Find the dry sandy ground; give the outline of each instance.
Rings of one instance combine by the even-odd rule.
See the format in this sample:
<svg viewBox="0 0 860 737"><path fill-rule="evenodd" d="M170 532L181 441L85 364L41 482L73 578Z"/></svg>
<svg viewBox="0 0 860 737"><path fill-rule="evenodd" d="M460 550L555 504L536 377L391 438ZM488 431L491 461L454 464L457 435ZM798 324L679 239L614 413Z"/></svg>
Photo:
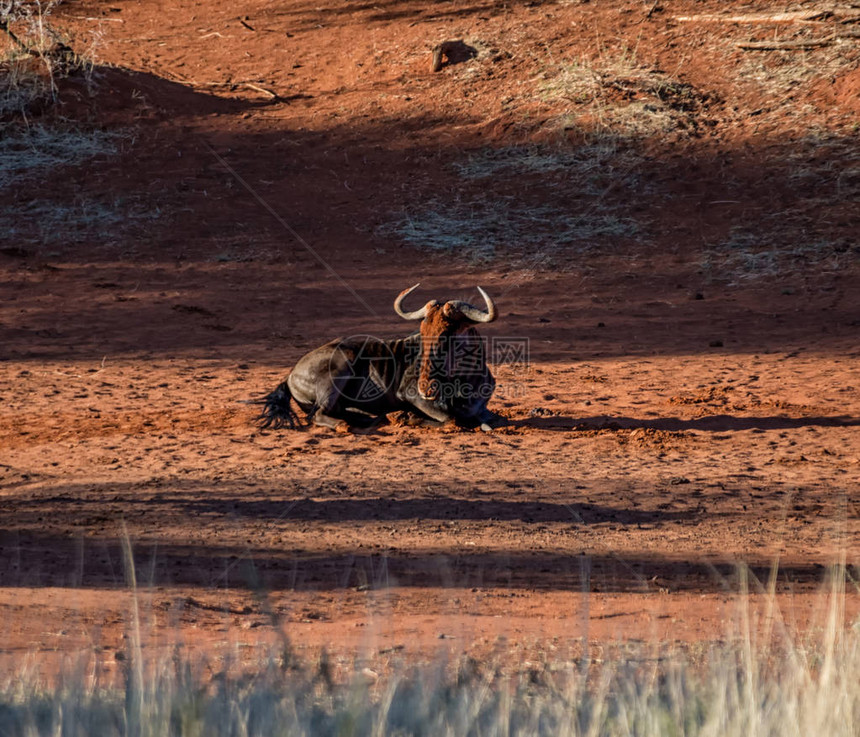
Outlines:
<svg viewBox="0 0 860 737"><path fill-rule="evenodd" d="M123 224L80 231L46 230L22 215L19 235L2 250L0 294L0 600L3 664L17 667L29 652L47 660L93 650L109 664L124 647L131 603L122 551L124 529L133 545L143 619L151 648L182 642L207 654L232 643L267 646L285 636L300 653L328 650L374 663L450 651L570 653L583 639L704 643L732 635L741 562L751 566L754 608L776 562L775 592L789 629L818 623L825 567L846 557L851 573L846 616L856 617L860 532L860 291L858 281L858 52L850 37L816 51L746 52L736 41L805 38L857 27L843 20L735 23L679 20L685 14L726 13L725 2L438 2L133 2L65 2L54 20L80 46L99 31L93 85L74 79L62 87L63 115L123 133L121 153L74 166L9 196L22 213L34 198L57 203L91 198L128 209ZM510 426L492 433L385 426L370 434L342 436L321 429L258 431L246 399L271 390L305 351L341 334L404 335L409 329L390 309L395 294L419 280L425 297L475 299L479 283L498 301L502 318L482 331L488 338L528 340L529 365L499 363L493 408L510 418ZM570 152L606 140L599 114L666 94L641 83L642 69L672 83L666 130L627 128L622 149L635 151L636 182L618 165L589 207L611 205L642 224L638 232L609 236L598 249L557 248L545 259L512 238L491 257L417 250L384 225L430 201L454 205L491 194L501 202L581 208L581 177L567 168L475 180L459 174L456 165L486 148L539 144ZM714 243L739 243L737 229L767 230L775 256L760 275ZM553 93L562 72L587 59L606 76L599 99ZM477 49L478 57L430 71L432 46L455 37ZM799 79L762 88L756 65L773 75L790 66Z"/></svg>

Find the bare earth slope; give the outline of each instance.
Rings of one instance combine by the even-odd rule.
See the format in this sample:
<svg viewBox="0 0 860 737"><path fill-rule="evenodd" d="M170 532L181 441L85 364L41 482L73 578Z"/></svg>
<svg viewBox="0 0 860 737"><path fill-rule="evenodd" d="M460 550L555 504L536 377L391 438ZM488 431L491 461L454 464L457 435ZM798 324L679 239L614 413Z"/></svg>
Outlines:
<svg viewBox="0 0 860 737"><path fill-rule="evenodd" d="M61 4L52 20L79 50L98 37L93 77L63 82L60 110L68 119L121 134L117 152L53 171L4 192L8 239L0 251L0 605L5 663L19 663L23 653L122 650L130 600L120 547L124 528L132 540L152 645L181 641L206 649L229 642L268 643L284 631L295 648L385 658L433 654L440 646L486 654L505 636L519 647L572 647L580 638L693 642L724 637L732 623L739 561L764 585L778 561L775 589L789 622L812 623L825 567L846 557L856 579L860 541L860 245L858 241L860 52L850 8L817 18L762 19L768 9L713 2L341 2L116 2ZM420 280L425 297L475 299L478 283L496 299L503 315L484 335L528 348L529 364L498 362L495 408L512 422L493 434L385 426L371 434L342 436L318 429L259 432L245 400L270 390L305 351L334 337L362 333L392 337L410 330L390 309L396 293ZM460 38L474 55L431 72L434 45ZM809 49L745 50L737 43L831 39ZM848 616L858 613L857 589L848 591Z"/></svg>

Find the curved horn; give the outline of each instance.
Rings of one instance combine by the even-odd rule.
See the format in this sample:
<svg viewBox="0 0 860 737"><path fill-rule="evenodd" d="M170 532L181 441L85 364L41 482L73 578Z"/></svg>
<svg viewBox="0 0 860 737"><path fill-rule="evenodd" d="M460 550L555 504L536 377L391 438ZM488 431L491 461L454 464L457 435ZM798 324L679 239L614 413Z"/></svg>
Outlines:
<svg viewBox="0 0 860 737"><path fill-rule="evenodd" d="M476 287L486 303L487 309L486 311L477 308L465 302L459 301L452 301L448 303L454 308L458 310L468 319L473 322L480 323L488 323L494 321L498 316L497 310L495 304L486 292L480 286Z"/></svg>
<svg viewBox="0 0 860 737"><path fill-rule="evenodd" d="M394 303L394 309L397 314L404 319L409 320L419 320L424 318L426 314L426 306L418 310L411 312L404 312L401 307L403 300L421 284L419 282L413 286L401 292L395 300Z"/></svg>

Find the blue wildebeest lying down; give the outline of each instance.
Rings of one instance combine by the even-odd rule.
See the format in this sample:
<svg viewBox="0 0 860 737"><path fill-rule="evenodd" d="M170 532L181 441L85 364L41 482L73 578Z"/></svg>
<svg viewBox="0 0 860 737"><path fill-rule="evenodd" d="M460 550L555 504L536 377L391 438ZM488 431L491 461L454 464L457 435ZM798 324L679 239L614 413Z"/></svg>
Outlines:
<svg viewBox="0 0 860 737"><path fill-rule="evenodd" d="M256 402L263 405L259 420L261 428L296 427L298 418L292 407L292 400L305 412L309 422L341 431L356 427L371 427L391 412L405 412L410 422L415 424L438 425L453 420L459 425L489 430L505 423L505 419L486 409L495 387L495 381L486 363L484 344L474 325L493 322L497 317L496 307L484 290L478 288L486 304L486 311L461 301L430 301L418 310L405 312L402 307L403 300L420 285L416 285L398 294L394 304L395 313L407 320L421 320L418 332L402 339L382 340L364 335L334 340L308 353L299 360L288 377L272 392Z"/></svg>

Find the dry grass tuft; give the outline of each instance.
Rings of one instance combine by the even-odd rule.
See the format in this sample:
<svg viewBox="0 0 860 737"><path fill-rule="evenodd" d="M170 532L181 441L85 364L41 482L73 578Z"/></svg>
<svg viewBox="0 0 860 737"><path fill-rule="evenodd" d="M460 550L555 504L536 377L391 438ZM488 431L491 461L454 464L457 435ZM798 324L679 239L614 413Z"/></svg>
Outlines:
<svg viewBox="0 0 860 737"><path fill-rule="evenodd" d="M612 240L633 237L639 230L635 220L608 213L568 210L556 206L527 203L502 195L455 202L428 202L426 208L393 221L380 229L380 234L393 235L412 246L455 255L472 262L484 262L497 257L506 257L515 262L525 260L532 265L548 264L561 254L577 255L611 247Z"/></svg>
<svg viewBox="0 0 860 737"><path fill-rule="evenodd" d="M641 158L633 150L614 140L604 139L575 149L535 145L477 149L467 154L451 166L460 180L481 182L482 190L473 194L463 194L455 200L436 198L423 203L410 212L399 214L378 230L380 235L396 238L412 246L460 256L468 261L479 262L502 258L533 267L556 267L567 258L610 252L620 240L638 237L643 227L628 207L633 198L619 198L617 193L637 192L640 196L646 189L637 176Z"/></svg>
<svg viewBox="0 0 860 737"><path fill-rule="evenodd" d="M749 606L748 573L741 567L737 616L722 642L686 654L659 644L622 643L604 650L602 662L592 661L587 653L574 661L526 661L518 671L494 663L465 658L455 666L403 666L392 676L382 678L361 663L355 663L345 681L335 678L327 655L313 665L296 660L286 639L254 665L238 656L208 663L194 663L178 649L173 658L148 663L132 626L120 685L109 683L100 669L84 662L50 686L32 669L16 674L0 687L0 732L10 737L63 734L115 737L174 734L215 737L337 734L416 735L542 735L607 737L685 735L692 737L783 737L787 735L855 736L860 710L860 623L846 628L844 618L845 587L854 579L843 564L831 570L818 622L806 633L793 633L776 605L766 608L764 621L758 621Z"/></svg>
<svg viewBox="0 0 860 737"><path fill-rule="evenodd" d="M722 102L715 93L700 90L689 83L680 80L662 70L643 65L637 60L634 52L626 50L614 55L604 54L597 60L581 59L559 67L542 85L543 98L567 103L563 117L566 127L579 127L594 134L631 138L643 138L677 131L694 134L715 124L708 113L710 108Z"/></svg>
<svg viewBox="0 0 860 737"><path fill-rule="evenodd" d="M12 123L0 127L0 189L20 184L27 180L42 176L61 166L74 166L98 156L111 156L117 152L123 134L94 130L86 131L70 125L33 125L27 127Z"/></svg>
<svg viewBox="0 0 860 737"><path fill-rule="evenodd" d="M46 2L36 2L25 0L7 0L0 4L0 42L4 43L0 57L0 118L25 117L49 105L56 100L57 82L60 78L81 72L88 73L93 66L87 59L76 54L50 23L51 12L62 0L50 0Z"/></svg>
<svg viewBox="0 0 860 737"><path fill-rule="evenodd" d="M10 195L27 187L31 195L22 201L9 196L4 197L0 206L0 228L7 238L18 243L61 244L113 233L128 223L154 217L157 213L146 212L119 197L101 198L80 193L70 200L62 197L58 199L43 195L39 186L46 176L55 175L66 167L74 167L97 158L115 156L127 134L81 129L58 120L51 124L25 126L19 123L0 124L0 193Z"/></svg>

